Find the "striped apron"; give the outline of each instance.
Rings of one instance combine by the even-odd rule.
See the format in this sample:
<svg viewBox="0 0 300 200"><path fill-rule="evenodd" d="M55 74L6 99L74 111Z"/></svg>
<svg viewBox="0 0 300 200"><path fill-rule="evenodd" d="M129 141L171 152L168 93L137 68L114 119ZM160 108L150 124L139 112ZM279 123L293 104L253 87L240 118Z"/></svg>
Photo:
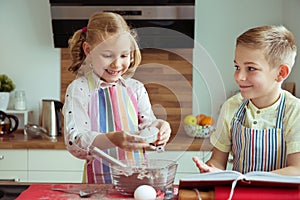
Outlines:
<svg viewBox="0 0 300 200"><path fill-rule="evenodd" d="M244 126L244 122L247 103L248 105L249 100L245 100L241 105L235 115L233 119L231 128L232 140L233 165L233 169L242 173L246 173L252 171L270 171L281 168L286 166L286 147L284 135L283 130L283 119L285 104L285 97L283 93L282 94L279 103L275 128L261 130L249 128Z"/></svg>
<svg viewBox="0 0 300 200"><path fill-rule="evenodd" d="M92 90L90 98L91 98L89 108L89 114L91 122L91 127L92 131L96 131L102 133L112 132L124 130L129 131L138 131L138 117L137 100L133 94L131 89L122 85L117 85L101 89L96 90ZM87 177L88 183L103 183L112 184L111 166L107 161L98 158L87 164ZM118 147L105 150L104 151L108 154L117 159L122 160L132 159L136 160L145 159L145 154L144 150L126 151ZM90 88L93 89L93 81L89 81Z"/></svg>

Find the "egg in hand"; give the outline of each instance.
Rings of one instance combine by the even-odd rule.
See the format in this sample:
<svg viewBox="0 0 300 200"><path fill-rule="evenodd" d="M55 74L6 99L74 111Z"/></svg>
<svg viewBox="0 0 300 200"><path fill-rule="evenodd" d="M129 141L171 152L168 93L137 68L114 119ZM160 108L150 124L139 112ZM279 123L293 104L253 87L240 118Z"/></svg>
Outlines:
<svg viewBox="0 0 300 200"><path fill-rule="evenodd" d="M141 186L137 187L134 193L134 199L137 200L155 200L156 198L156 191L152 186L146 185L139 185Z"/></svg>

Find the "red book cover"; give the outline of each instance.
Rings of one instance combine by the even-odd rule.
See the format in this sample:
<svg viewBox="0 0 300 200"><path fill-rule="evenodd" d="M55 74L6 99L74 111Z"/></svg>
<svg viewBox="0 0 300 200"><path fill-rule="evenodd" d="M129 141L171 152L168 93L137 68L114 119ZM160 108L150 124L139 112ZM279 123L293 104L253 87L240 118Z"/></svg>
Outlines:
<svg viewBox="0 0 300 200"><path fill-rule="evenodd" d="M254 172L250 172L246 174L242 174L236 171L222 171L216 172L201 173L189 176L190 177L181 178L179 182L179 190L183 189L188 190L207 191L214 191L215 197L216 200L233 199L241 200L245 199L249 200L254 199L268 199L272 200L277 199L290 199L294 200L295 199L300 200L299 193L300 195L300 176L287 176L275 174L276 173L258 171Z"/></svg>
<svg viewBox="0 0 300 200"><path fill-rule="evenodd" d="M235 188L232 196L232 200L258 200L256 199L263 200L286 200L284 199L293 200L300 200L300 188L294 187L290 188L282 187L284 188L263 187L247 187L239 186ZM224 200L229 198L231 190L231 187L217 186L215 188L215 200Z"/></svg>

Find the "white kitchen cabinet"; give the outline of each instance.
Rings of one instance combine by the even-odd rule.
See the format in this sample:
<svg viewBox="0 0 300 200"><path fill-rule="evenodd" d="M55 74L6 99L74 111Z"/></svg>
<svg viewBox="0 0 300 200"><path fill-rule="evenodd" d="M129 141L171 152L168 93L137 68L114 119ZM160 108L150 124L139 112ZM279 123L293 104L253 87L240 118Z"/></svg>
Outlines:
<svg viewBox="0 0 300 200"><path fill-rule="evenodd" d="M54 150L28 149L28 180L31 182L45 182L68 183L82 183L83 168L85 161L78 159L73 156L66 150Z"/></svg>
<svg viewBox="0 0 300 200"><path fill-rule="evenodd" d="M28 176L27 171L28 167L28 163L27 156L28 158L28 153L26 149L22 150L21 150L0 149L0 181L8 180L11 181L28 181Z"/></svg>

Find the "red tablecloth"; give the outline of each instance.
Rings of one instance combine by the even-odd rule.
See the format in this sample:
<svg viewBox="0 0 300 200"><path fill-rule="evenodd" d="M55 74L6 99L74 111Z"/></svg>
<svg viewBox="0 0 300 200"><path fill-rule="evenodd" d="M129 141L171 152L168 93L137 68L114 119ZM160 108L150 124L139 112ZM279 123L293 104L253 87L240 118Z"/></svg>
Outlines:
<svg viewBox="0 0 300 200"><path fill-rule="evenodd" d="M78 194L72 194L64 192L51 190L51 188L56 188L71 189L72 191L77 190L88 191L95 190L100 191L87 198L83 198L86 200L90 199L113 200L118 200L122 199L127 200L133 200L134 198L130 196L124 196L120 194L114 189L112 185L102 184L32 184L28 189L22 192L16 200L72 200L81 199ZM174 195L176 196L178 192L178 187L174 187ZM158 199L163 199L163 194L161 194Z"/></svg>
<svg viewBox="0 0 300 200"><path fill-rule="evenodd" d="M17 199L18 200L72 200L81 199L78 194L72 194L64 192L51 190L51 188L60 188L76 190L89 191L94 190L94 189L99 191L98 193L92 194L89 198L83 198L87 200L90 199L124 199L129 200L133 199L132 197L124 196L121 195L114 190L113 189L112 185L108 185L102 184L104 185L84 184L32 184L29 188L21 193Z"/></svg>

